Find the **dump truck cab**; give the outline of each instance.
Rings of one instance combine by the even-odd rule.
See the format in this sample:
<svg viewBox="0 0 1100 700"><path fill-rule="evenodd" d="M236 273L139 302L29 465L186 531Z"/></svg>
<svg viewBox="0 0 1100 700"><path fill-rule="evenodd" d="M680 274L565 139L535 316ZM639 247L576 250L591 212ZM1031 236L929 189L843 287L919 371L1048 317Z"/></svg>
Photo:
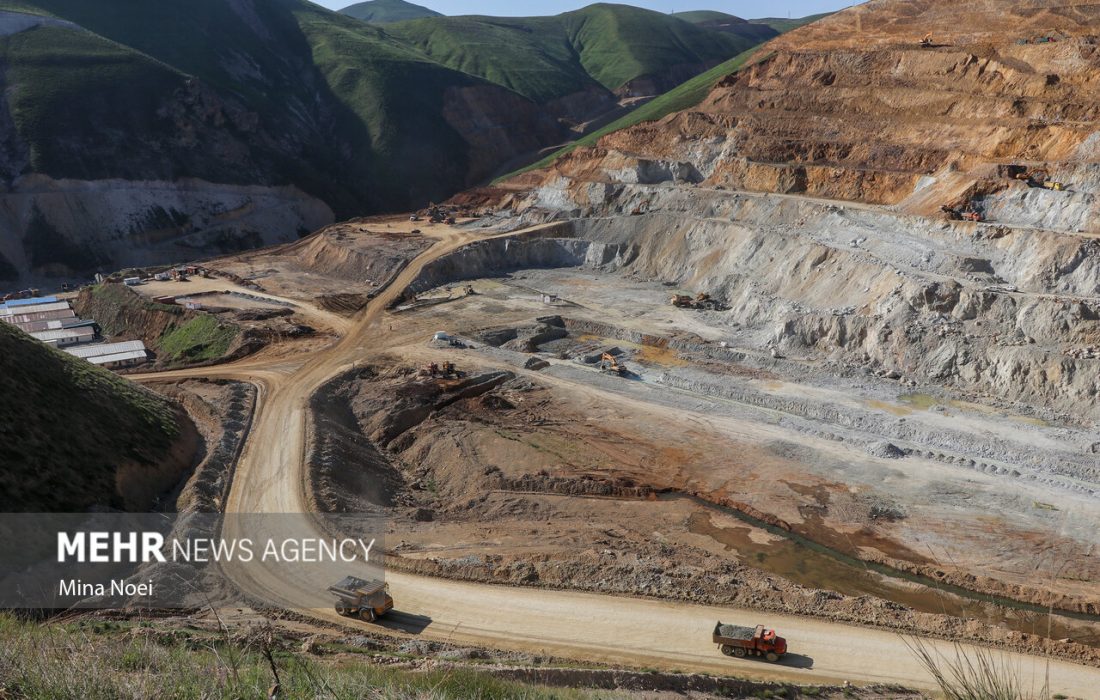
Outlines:
<svg viewBox="0 0 1100 700"><path fill-rule="evenodd" d="M373 622L394 608L393 598L388 594L388 585L378 580L367 580L352 576L348 576L326 589L337 597L334 607L337 613L346 617L358 617L366 621Z"/></svg>
<svg viewBox="0 0 1100 700"><path fill-rule="evenodd" d="M726 655L741 658L752 656L762 657L771 662L778 662L787 652L787 643L785 639L777 635L774 629L769 629L760 624L753 627L725 624L718 621L712 635L712 641L717 644L721 652Z"/></svg>

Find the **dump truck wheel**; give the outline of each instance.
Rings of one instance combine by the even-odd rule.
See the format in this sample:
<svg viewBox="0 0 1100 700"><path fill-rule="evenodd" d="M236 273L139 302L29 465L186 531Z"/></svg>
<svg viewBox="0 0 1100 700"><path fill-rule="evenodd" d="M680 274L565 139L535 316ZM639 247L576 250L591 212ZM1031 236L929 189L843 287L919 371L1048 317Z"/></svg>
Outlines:
<svg viewBox="0 0 1100 700"><path fill-rule="evenodd" d="M348 616L350 611L345 607L339 604L338 604L333 607L337 613L342 616Z"/></svg>
<svg viewBox="0 0 1100 700"><path fill-rule="evenodd" d="M733 655L738 658L743 658L747 656L747 650L743 647L738 646L733 648Z"/></svg>
<svg viewBox="0 0 1100 700"><path fill-rule="evenodd" d="M365 608L360 613L361 618L366 621L373 622L377 621L377 616L373 608Z"/></svg>
<svg viewBox="0 0 1100 700"><path fill-rule="evenodd" d="M779 660L779 655L774 652L768 652L766 655L766 660L773 663Z"/></svg>
<svg viewBox="0 0 1100 700"><path fill-rule="evenodd" d="M720 649L723 654L727 656L733 656L733 648L729 645L720 645Z"/></svg>

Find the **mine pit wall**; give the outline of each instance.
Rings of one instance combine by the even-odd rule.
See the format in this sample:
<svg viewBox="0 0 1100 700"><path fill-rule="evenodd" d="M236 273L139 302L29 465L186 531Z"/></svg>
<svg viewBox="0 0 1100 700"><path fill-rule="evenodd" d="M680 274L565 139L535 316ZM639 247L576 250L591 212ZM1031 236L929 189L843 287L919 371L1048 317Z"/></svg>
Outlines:
<svg viewBox="0 0 1100 700"><path fill-rule="evenodd" d="M428 264L408 287L410 292L418 293L453 282L499 275L530 268L593 267L616 269L630 262L625 256L630 254L630 246L610 245L573 236L573 223L565 222L515 236L482 240L463 247L452 253Z"/></svg>
<svg viewBox="0 0 1100 700"><path fill-rule="evenodd" d="M907 216L783 197L734 195L683 187L602 182L577 182L564 178L534 191L517 210L528 222L551 216L570 217L568 222L519 239L497 239L474 244L429 267L413 285L417 292L452 281L499 274L524 268L581 266L632 272L642 277L710 293L731 307L726 318L757 334L758 342L795 356L822 357L920 382L930 382L1055 412L1057 418L1086 423L1100 419L1098 361L1079 351L1100 345L1100 241L1078 236Z"/></svg>

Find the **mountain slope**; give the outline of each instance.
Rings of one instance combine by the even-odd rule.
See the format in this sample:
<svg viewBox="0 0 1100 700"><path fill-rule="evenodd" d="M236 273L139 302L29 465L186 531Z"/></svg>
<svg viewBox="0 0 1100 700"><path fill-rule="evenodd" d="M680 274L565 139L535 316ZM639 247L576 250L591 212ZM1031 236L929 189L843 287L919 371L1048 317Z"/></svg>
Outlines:
<svg viewBox="0 0 1100 700"><path fill-rule="evenodd" d="M425 7L401 0L367 0L367 1L354 4L339 10L340 13L365 21L378 24L389 23L427 17L443 16L440 13Z"/></svg>
<svg viewBox="0 0 1100 700"><path fill-rule="evenodd" d="M1100 9L1088 2L1068 2L1054 12L1042 2L1012 3L1000 0L954 5L943 0L878 0L841 12L777 38L768 45L768 54L745 70L726 79L694 110L608 137L605 146L667 158L685 156L684 147L700 139L721 138L722 154L699 168L710 182L737 188L806 193L831 198L900 205L923 214L938 213L940 206L978 205L1000 222L1032 226L1056 225L1060 230L1093 230L1097 206L1092 192L1100 178L1092 161L1095 117L1100 109L1095 90L1098 52L1091 38L1100 30ZM1070 194L1029 187L1010 176L1025 169L1045 171L1050 180L1074 183ZM918 41L930 30L936 45L922 48Z"/></svg>
<svg viewBox="0 0 1100 700"><path fill-rule="evenodd" d="M825 18L833 14L826 12L807 16L800 18L761 18L748 20L749 23L754 24L764 25L773 29L780 33L785 33Z"/></svg>
<svg viewBox="0 0 1100 700"><path fill-rule="evenodd" d="M501 166L576 136L573 129L619 107L620 95L655 94L733 56L753 42L654 13L616 5L598 5L556 17L513 20L435 17L381 26L329 11L304 0L197 0L187 3L152 3L135 0L0 0L0 81L5 99L0 101L0 276L4 287L47 286L58 278L86 280L91 272L190 259L292 240L338 218L424 206L496 174Z"/></svg>
<svg viewBox="0 0 1100 700"><path fill-rule="evenodd" d="M578 148L597 144L602 137L644 122L660 120L669 115L696 105L704 99L718 82L740 69L747 63L755 52L755 47L687 81L603 127L548 155L541 160L517 171L501 177L497 181L502 181L521 173L546 167L562 156Z"/></svg>
<svg viewBox="0 0 1100 700"><path fill-rule="evenodd" d="M776 28L765 22L746 20L736 16L716 11L703 10L674 13L672 16L697 26L715 31L729 33L757 43L761 43L777 36L784 31Z"/></svg>
<svg viewBox="0 0 1100 700"><path fill-rule="evenodd" d="M8 186L8 204L0 215L0 256L23 275L23 284L48 276L79 276L92 270L183 259L293 239L339 217L417 206L465 187L492 172L481 152L491 146L507 157L560 138L560 127L520 95L440 64L375 27L299 0L169 3L147 3L116 0L91 5L77 0L34 0L0 7L29 7L51 18L26 27L28 15L2 12L0 29L17 28L0 38L7 103L0 111L0 175ZM67 254L32 260L27 238L36 219Z"/></svg>
<svg viewBox="0 0 1100 700"><path fill-rule="evenodd" d="M164 398L83 361L47 347L8 324L0 322L0 465L0 509L7 511L80 511L94 504L118 507L148 507L147 498L159 490L171 487L190 464L194 428Z"/></svg>
<svg viewBox="0 0 1100 700"><path fill-rule="evenodd" d="M624 94L661 92L759 42L756 38L746 38L703 29L660 13L622 5L598 4L552 17L501 18L477 16L441 17L404 22L386 29L445 65L483 78L541 102L559 98L586 88L599 88Z"/></svg>

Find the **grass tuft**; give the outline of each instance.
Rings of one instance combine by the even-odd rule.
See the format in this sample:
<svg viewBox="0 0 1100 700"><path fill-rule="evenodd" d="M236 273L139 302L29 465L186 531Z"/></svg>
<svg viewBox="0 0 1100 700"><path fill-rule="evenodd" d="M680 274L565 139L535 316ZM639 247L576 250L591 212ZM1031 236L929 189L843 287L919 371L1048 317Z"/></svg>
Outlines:
<svg viewBox="0 0 1100 700"><path fill-rule="evenodd" d="M128 624L115 625L91 621L60 624L35 624L0 614L0 697L29 699L80 698L91 700L224 698L264 700L277 679L280 698L395 700L590 700L617 697L611 693L593 694L585 691L552 689L499 679L483 672L467 670L412 672L343 659L330 661L305 654L260 629L246 637L182 630L171 631Z"/></svg>
<svg viewBox="0 0 1100 700"><path fill-rule="evenodd" d="M1041 690L1036 692L1026 687L1018 672L1012 668L1004 656L987 649L975 647L969 648L956 643L952 655L944 654L927 642L919 638L912 638L905 641L920 663L931 676L946 700L1049 700L1050 696L1045 684Z"/></svg>

